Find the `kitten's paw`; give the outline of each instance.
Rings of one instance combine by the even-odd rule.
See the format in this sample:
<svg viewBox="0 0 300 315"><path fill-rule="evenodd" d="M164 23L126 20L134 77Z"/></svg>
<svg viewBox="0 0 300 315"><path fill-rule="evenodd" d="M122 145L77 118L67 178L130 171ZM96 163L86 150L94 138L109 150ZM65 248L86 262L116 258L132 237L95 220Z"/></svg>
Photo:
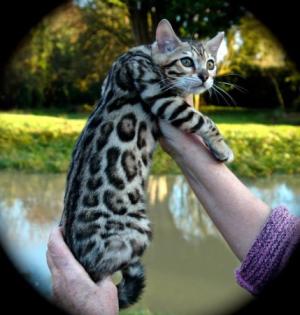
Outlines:
<svg viewBox="0 0 300 315"><path fill-rule="evenodd" d="M216 159L222 162L230 163L234 160L234 156L233 152L225 142L220 142L216 145L217 144L209 146L210 149L212 153Z"/></svg>

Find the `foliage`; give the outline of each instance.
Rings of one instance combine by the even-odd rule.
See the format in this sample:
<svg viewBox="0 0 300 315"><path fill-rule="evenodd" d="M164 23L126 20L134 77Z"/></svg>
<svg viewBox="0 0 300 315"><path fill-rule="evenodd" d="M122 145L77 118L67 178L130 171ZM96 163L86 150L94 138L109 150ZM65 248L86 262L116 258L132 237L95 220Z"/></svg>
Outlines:
<svg viewBox="0 0 300 315"><path fill-rule="evenodd" d="M139 309L133 310L135 309L132 309L128 310L122 310L120 313L120 315L161 315L161 313L154 313L151 311L147 309ZM164 315L166 315L165 313Z"/></svg>
<svg viewBox="0 0 300 315"><path fill-rule="evenodd" d="M4 109L17 108L44 109L55 104L55 107L76 111L80 108L85 110L94 105L99 96L101 83L116 57L136 44L153 42L156 25L161 18L168 18L180 36L189 38L202 39L213 36L219 31L225 30L228 53L225 60L219 67L220 77L217 84L232 96L239 106L277 108L284 112L300 111L300 75L295 66L289 59L282 47L266 27L240 5L229 5L229 1L217 0L170 0L166 1L154 0L78 0L49 15L33 30L17 51L6 71L5 78L0 94L0 108ZM209 93L200 97L207 103L223 105L234 103L230 97L225 95L222 96L215 94L209 98ZM246 89L247 93L241 93L239 86Z"/></svg>
<svg viewBox="0 0 300 315"><path fill-rule="evenodd" d="M47 107L51 104L61 107L70 104L74 107L83 103L94 104L100 93L100 85L111 64L116 57L132 46L132 37L126 8L121 2L105 0L96 2L91 6L81 7L69 4L44 19L36 28L32 30L28 37L12 59L7 69L1 97L1 104L3 108L18 107L29 107L34 108Z"/></svg>
<svg viewBox="0 0 300 315"><path fill-rule="evenodd" d="M248 12L240 19L239 23L231 28L228 35L228 41L230 41L228 58L232 59L230 63L236 67L239 65L249 64L258 66L262 68L277 67L285 66L286 56L283 48L271 32L258 20L250 13ZM241 66L239 73L246 74Z"/></svg>
<svg viewBox="0 0 300 315"><path fill-rule="evenodd" d="M235 162L229 167L235 172L245 177L252 177L269 176L274 173L295 174L300 174L300 147L299 143L300 137L300 131L299 127L281 126L265 126L254 124L231 126L221 124L220 128L224 133L229 144L235 153Z"/></svg>
<svg viewBox="0 0 300 315"><path fill-rule="evenodd" d="M298 74L295 68L289 67L270 67L263 69L260 67L248 63L246 64L240 64L236 68L233 64L231 68L233 73L243 73L243 76L221 76L216 79L216 84L225 90L230 96L215 94L211 97L207 94L203 96L206 103L210 103L222 105L226 105L226 103L230 105L239 104L237 105L250 108L253 107L267 109L267 108L274 109L276 108L286 112L299 111L300 107L299 99L300 87L300 79L297 78ZM233 88L236 84L237 88Z"/></svg>
<svg viewBox="0 0 300 315"><path fill-rule="evenodd" d="M233 4L223 0L203 0L199 1L189 0L169 0L165 1L155 0L122 0L127 5L136 44L147 43L154 41L155 29L159 21L163 18L167 18L171 23L176 33L183 37L196 38L203 38L215 35L218 31L227 29L239 20L240 17L244 14L245 10L243 6L237 4ZM91 0L91 2L97 2L97 0Z"/></svg>
<svg viewBox="0 0 300 315"><path fill-rule="evenodd" d="M40 172L65 172L69 165L72 149L77 138L85 123L85 119L80 119L14 114L0 114L0 168L4 168ZM244 121L237 123L237 116L234 123L227 122L218 124L226 139L233 149L236 156L235 162L229 165L236 174L245 177L268 176L274 173L300 174L300 127L283 125L269 126L256 123L249 124ZM152 173L156 174L169 173L180 173L179 169L171 158L160 148L155 152Z"/></svg>
<svg viewBox="0 0 300 315"><path fill-rule="evenodd" d="M207 0L198 1L190 0L175 0L171 1L166 15L179 31L182 36L201 39L214 36L220 31L225 31L238 22L245 12L245 8L237 3L230 3L229 1L219 0L213 0L215 1Z"/></svg>
<svg viewBox="0 0 300 315"><path fill-rule="evenodd" d="M299 72L296 67L288 58L283 48L270 31L259 21L252 14L248 13L240 19L239 24L232 27L227 34L228 52L224 62L222 63L220 73L238 74L221 77L219 81L226 81L241 86L247 90L242 94L239 88L235 89L229 85L223 86L237 102L241 106L251 107L254 103L256 107L275 108L279 108L284 111L294 111L300 109L298 98L300 91L300 77ZM216 102L216 98L214 98L211 102Z"/></svg>
<svg viewBox="0 0 300 315"><path fill-rule="evenodd" d="M281 126L271 127L254 124L244 125L235 124L230 126L220 124L219 126L225 137L227 142L231 147L235 154L235 159L233 163L228 165L238 176L251 178L269 176L275 173L284 174L300 174L300 131L299 127ZM173 160L160 149L155 156L153 170L153 174L172 173L180 173Z"/></svg>
<svg viewBox="0 0 300 315"><path fill-rule="evenodd" d="M80 131L83 128L84 120L77 120L58 118L43 116L26 115L10 114L1 114L0 123L0 150L1 154L0 163L0 168L8 168L20 170L42 171L51 172L62 172L66 171L69 164L72 149Z"/></svg>

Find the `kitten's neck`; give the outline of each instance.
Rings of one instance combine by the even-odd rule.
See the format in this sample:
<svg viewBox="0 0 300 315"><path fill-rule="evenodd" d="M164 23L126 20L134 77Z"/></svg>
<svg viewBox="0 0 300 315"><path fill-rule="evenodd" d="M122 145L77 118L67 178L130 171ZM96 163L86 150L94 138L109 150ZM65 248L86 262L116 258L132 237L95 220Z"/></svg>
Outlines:
<svg viewBox="0 0 300 315"><path fill-rule="evenodd" d="M184 99L189 105L193 106L193 95L195 94L191 94L187 92L182 91L178 91L178 95Z"/></svg>

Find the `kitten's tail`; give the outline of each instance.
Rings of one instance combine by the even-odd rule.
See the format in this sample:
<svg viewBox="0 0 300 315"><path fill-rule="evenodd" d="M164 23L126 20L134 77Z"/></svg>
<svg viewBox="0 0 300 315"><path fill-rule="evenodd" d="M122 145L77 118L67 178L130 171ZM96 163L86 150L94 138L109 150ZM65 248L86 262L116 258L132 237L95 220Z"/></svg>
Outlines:
<svg viewBox="0 0 300 315"><path fill-rule="evenodd" d="M117 286L118 290L119 308L125 308L135 303L139 298L142 293L145 286L145 282L144 269L140 261L130 265L121 271L123 278L121 282Z"/></svg>

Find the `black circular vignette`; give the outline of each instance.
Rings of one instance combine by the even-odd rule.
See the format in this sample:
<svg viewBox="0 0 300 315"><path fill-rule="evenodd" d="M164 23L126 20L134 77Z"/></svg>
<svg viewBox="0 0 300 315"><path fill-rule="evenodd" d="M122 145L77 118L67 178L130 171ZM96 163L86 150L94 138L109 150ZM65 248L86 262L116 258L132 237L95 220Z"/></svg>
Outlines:
<svg viewBox="0 0 300 315"><path fill-rule="evenodd" d="M1 35L0 64L0 74L3 73L4 66L11 54L28 31L31 28L38 23L41 18L58 6L68 2L63 0L37 1L30 0L22 1L15 1L9 0L1 3L0 14L0 31ZM230 4L241 3L269 28L282 44L290 57L297 65L300 69L300 46L298 42L299 38L299 11L297 7L297 1L289 0L282 1L256 0L244 0L246 1L231 0ZM66 314L40 296L15 269L8 258L4 251L0 248L1 300L1 306L3 310L8 310L11 315L19 312L32 314L44 314L48 312L52 314ZM284 314L297 313L298 306L298 288L300 281L300 249L298 248L294 253L287 267L278 278L265 291L262 295L231 314L260 314L264 311L268 314L276 314L280 309L284 309Z"/></svg>

